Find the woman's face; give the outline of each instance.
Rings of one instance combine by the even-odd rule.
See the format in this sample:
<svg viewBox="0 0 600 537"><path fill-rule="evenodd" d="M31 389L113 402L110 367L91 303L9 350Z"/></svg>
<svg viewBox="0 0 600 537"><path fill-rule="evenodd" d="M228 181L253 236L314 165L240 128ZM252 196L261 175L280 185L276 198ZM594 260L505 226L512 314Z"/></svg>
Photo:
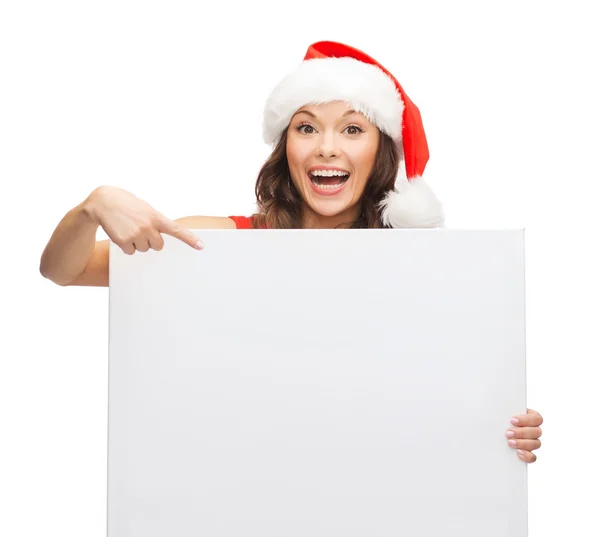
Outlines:
<svg viewBox="0 0 600 537"><path fill-rule="evenodd" d="M304 200L303 220L306 227L334 227L340 223L357 220L360 210L360 200L374 164L379 142L380 133L378 128L369 122L365 116L352 110L347 103L338 101L324 104L303 106L291 119L288 129L286 152L292 180Z"/></svg>

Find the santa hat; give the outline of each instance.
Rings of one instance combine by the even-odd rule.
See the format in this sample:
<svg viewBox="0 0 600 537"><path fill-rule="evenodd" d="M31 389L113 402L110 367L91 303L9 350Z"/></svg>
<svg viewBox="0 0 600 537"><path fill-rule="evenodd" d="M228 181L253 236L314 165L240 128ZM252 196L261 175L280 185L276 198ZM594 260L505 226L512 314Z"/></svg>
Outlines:
<svg viewBox="0 0 600 537"><path fill-rule="evenodd" d="M347 45L329 41L322 41L310 45L303 61L297 69L285 77L272 92L267 101L264 112L263 136L266 143L276 144L295 113L304 105L324 103L334 101L345 101L356 111L362 113L383 132L391 137L399 148L405 164L406 175L400 174L396 180L395 189L389 192L381 203L383 224L398 228L443 227L444 219L441 204L422 177L429 155L427 142L419 110L390 72L365 53Z"/></svg>

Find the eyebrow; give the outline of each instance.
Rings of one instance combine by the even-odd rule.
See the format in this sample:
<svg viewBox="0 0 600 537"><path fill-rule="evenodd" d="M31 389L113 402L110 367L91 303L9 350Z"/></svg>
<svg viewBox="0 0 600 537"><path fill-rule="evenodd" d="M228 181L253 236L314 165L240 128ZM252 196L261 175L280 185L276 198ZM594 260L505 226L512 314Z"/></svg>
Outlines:
<svg viewBox="0 0 600 537"><path fill-rule="evenodd" d="M316 118L315 114L307 110L301 110L295 113L294 116L298 114L303 113L307 114L314 118ZM341 116L343 117L357 113L359 113L357 111L353 110L348 110Z"/></svg>

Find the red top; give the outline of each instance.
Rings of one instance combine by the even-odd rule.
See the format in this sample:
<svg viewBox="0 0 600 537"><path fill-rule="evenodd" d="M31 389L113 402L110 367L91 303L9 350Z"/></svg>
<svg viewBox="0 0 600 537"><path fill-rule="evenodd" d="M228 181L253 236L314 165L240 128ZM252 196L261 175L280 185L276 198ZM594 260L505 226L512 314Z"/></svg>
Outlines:
<svg viewBox="0 0 600 537"><path fill-rule="evenodd" d="M252 229L252 220L251 216L250 218L242 216L229 216L229 218L233 220L235 222L237 230L238 229Z"/></svg>

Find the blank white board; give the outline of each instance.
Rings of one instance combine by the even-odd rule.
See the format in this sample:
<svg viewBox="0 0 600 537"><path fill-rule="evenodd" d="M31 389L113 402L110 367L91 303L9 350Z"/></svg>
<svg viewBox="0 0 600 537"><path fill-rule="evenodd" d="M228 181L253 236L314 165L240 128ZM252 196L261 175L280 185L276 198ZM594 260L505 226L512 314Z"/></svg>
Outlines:
<svg viewBox="0 0 600 537"><path fill-rule="evenodd" d="M110 253L110 321L108 487L108 537L441 537L525 537L527 533L527 469L503 436L513 415L526 412L524 249L523 230L363 230L195 230L207 246L202 252L166 235L164 250L128 256L112 243Z"/></svg>

